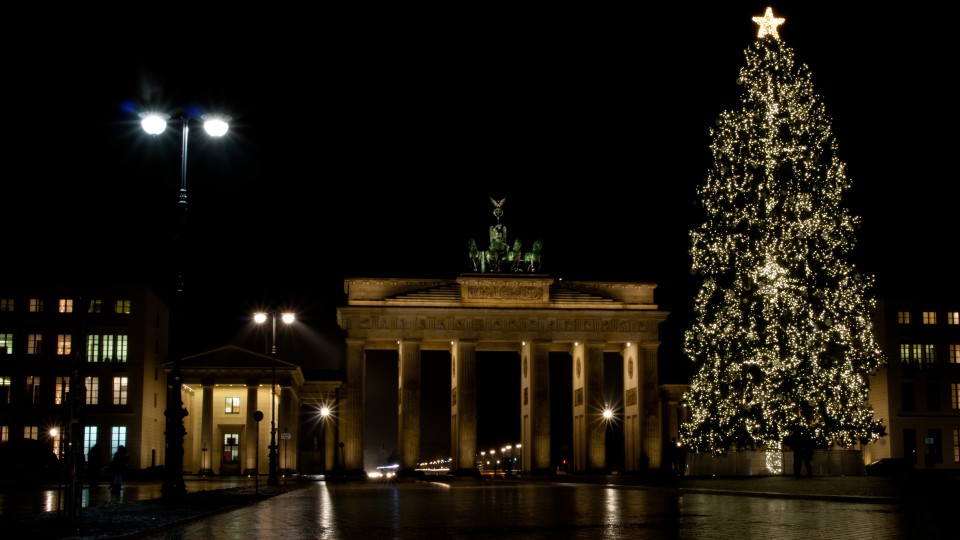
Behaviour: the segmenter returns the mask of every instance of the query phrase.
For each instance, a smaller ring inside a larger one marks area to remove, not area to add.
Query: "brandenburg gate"
[[[481,351],[516,351],[520,359],[522,469],[538,474],[551,469],[551,414],[569,414],[573,429],[572,471],[596,471],[606,468],[605,423],[601,421],[603,405],[604,352],[616,352],[622,357],[624,454],[627,472],[660,466],[664,431],[675,428],[661,411],[675,405],[676,396],[664,398],[672,403],[662,405],[658,385],[659,324],[669,315],[654,304],[654,283],[564,281],[539,273],[542,241],[534,241],[531,252],[523,252],[520,241],[508,242],[506,226],[501,223],[503,199],[492,199],[496,223],[489,227],[490,247],[482,252],[473,238],[467,242],[471,272],[449,280],[388,279],[345,279],[347,303],[337,311],[338,324],[346,334],[346,373],[339,400],[339,436],[344,469],[356,471],[363,470],[363,429],[366,350],[397,350],[399,359],[398,420],[398,458],[401,471],[413,471],[420,459],[421,350],[442,350],[450,353],[451,473],[470,473],[476,469],[477,437],[477,353]],[[550,404],[550,352],[567,352],[572,358],[572,411],[554,411]]]
[[[477,405],[476,364],[478,351],[516,351],[520,356],[521,408],[517,412],[521,419],[522,468],[535,473],[550,470],[550,414],[569,415],[573,426],[572,471],[602,470],[605,466],[605,425],[599,420],[603,399],[603,353],[618,352],[623,360],[623,416],[625,469],[630,472],[660,465],[663,435],[657,368],[658,326],[668,315],[653,303],[654,284],[611,282],[563,282],[542,274],[479,273],[468,273],[451,280],[377,279],[345,279],[346,306],[338,308],[338,323],[346,335],[346,374],[340,397],[340,438],[345,469],[363,469],[363,432],[365,351],[380,349],[397,350],[399,359],[398,452],[401,470],[414,470],[420,458],[420,351],[442,350],[450,353],[451,473],[465,473],[476,469],[477,437]],[[572,411],[555,411],[550,406],[549,352],[569,352],[572,360]]]

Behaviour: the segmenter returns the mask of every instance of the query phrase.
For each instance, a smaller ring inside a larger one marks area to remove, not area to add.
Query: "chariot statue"
[[[521,272],[529,272],[533,273],[539,271],[541,264],[540,254],[542,247],[542,240],[534,241],[531,251],[523,252],[521,240],[515,239],[511,247],[507,237],[507,228],[501,221],[503,214],[502,207],[507,198],[498,199],[489,198],[494,206],[493,213],[497,221],[489,229],[489,246],[487,250],[480,250],[475,240],[471,238],[468,242],[468,257],[472,271],[484,273]]]

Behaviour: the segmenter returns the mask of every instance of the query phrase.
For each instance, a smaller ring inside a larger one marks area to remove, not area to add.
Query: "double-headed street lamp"
[[[263,324],[269,316],[272,320],[271,359],[272,359],[271,382],[271,423],[269,453],[269,458],[268,485],[274,486],[279,484],[278,475],[278,446],[276,440],[276,425],[275,421],[276,401],[276,341],[277,313],[268,314],[264,312],[259,312],[254,315],[254,319],[257,324]],[[295,319],[294,314],[288,312],[280,314],[283,322],[288,325],[293,323]]]
[[[183,476],[183,461],[184,455],[183,442],[186,432],[184,425],[184,418],[189,413],[183,408],[182,395],[182,375],[180,365],[180,356],[182,352],[177,345],[182,329],[182,296],[184,285],[182,255],[177,252],[176,257],[178,269],[171,326],[170,351],[173,362],[172,376],[168,384],[167,407],[165,411],[166,423],[165,440],[166,446],[165,467],[165,478],[161,493],[163,499],[178,500],[185,496],[186,492]],[[187,194],[186,183],[188,139],[191,119],[182,115],[179,119],[182,128],[181,167],[180,190],[178,200],[179,228],[174,239],[181,244],[186,227]],[[170,116],[164,113],[146,112],[140,114],[142,127],[148,134],[156,136],[164,132]],[[211,136],[218,137],[225,135],[229,126],[229,116],[204,115],[201,117],[206,132]]]

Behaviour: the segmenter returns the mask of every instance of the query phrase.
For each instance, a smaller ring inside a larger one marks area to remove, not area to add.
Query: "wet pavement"
[[[105,499],[99,491],[89,498],[88,514],[117,515],[117,527],[108,532],[81,529],[57,538],[86,538],[223,539],[279,537],[285,540],[304,538],[638,538],[808,538],[820,536],[870,540],[938,535],[954,529],[960,482],[957,478],[816,477],[812,478],[770,477],[691,478],[655,482],[617,476],[510,479],[432,477],[389,481],[330,481],[308,478],[275,487],[259,486],[262,496],[248,496],[255,487],[250,479],[187,480],[188,492],[199,495],[206,489],[220,502],[229,493],[246,493],[248,498],[203,513],[197,504],[174,519],[159,519],[151,528],[118,519],[122,511],[140,508],[141,522],[155,511],[149,506],[160,494],[161,483],[126,484],[122,501]],[[5,496],[0,499],[2,513],[32,506]]]
[[[22,487],[3,485],[0,488],[0,516],[26,515],[43,512],[50,513],[66,513],[68,506],[69,485]],[[149,481],[145,482],[127,481],[119,492],[110,491],[108,484],[102,484],[96,489],[86,487],[82,488],[80,496],[80,506],[77,512],[82,515],[85,509],[96,507],[111,507],[143,501],[162,498],[163,481]],[[188,493],[235,488],[249,488],[256,491],[258,487],[267,488],[266,478],[257,479],[237,476],[208,477],[190,476],[184,478],[184,484]]]

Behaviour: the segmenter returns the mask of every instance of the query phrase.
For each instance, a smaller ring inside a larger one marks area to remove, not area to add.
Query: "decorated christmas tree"
[[[776,455],[797,433],[807,433],[819,447],[847,447],[875,440],[885,432],[868,401],[868,377],[884,362],[883,355],[874,337],[871,319],[873,278],[860,274],[850,260],[859,219],[843,206],[843,195],[851,186],[822,100],[814,91],[808,66],[796,63],[793,50],[781,41],[777,28],[784,21],[767,8],[765,16],[752,18],[760,26],[756,41],[745,50],[746,62],[738,79],[743,88],[741,109],[723,112],[710,132],[713,160],[699,193],[705,214],[705,223],[691,231],[692,269],[698,281],[693,323],[684,336],[684,352],[695,362],[696,371],[685,397],[691,416],[680,428],[683,442],[696,451],[720,454],[736,449],[766,450]]]

